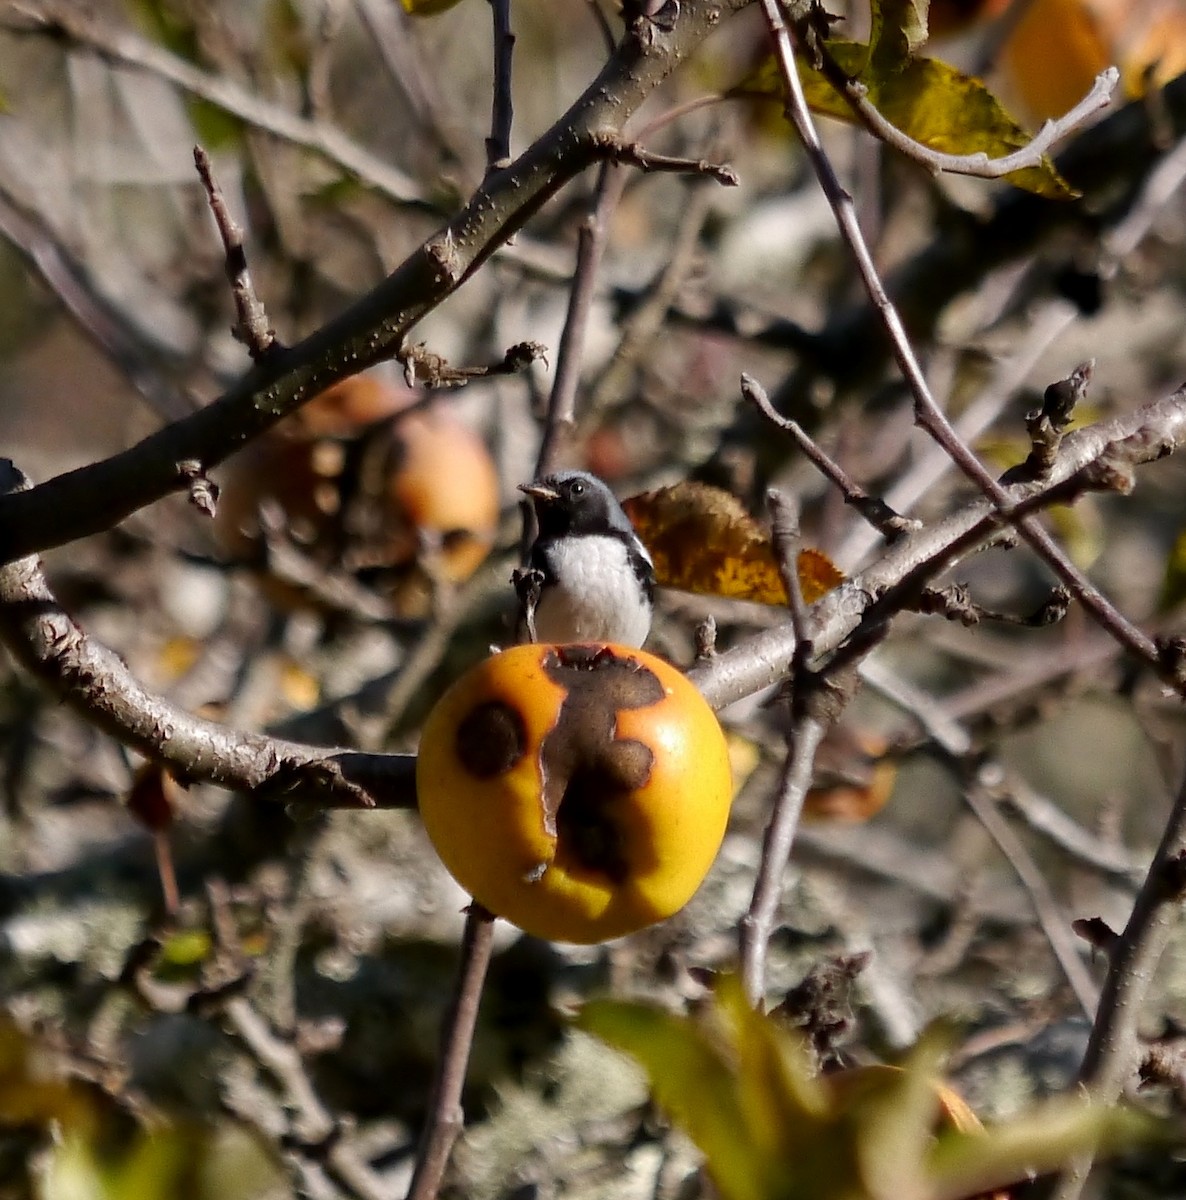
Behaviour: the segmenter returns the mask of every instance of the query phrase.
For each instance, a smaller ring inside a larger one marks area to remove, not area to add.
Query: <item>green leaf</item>
[[[265,44],[272,60],[280,70],[298,76],[304,76],[310,68],[311,52],[299,9],[293,0],[269,0],[263,17],[266,33]]]
[[[942,1028],[933,1026],[924,1033],[899,1069],[866,1069],[861,1077],[864,1085],[844,1099],[855,1128],[859,1130],[857,1152],[862,1181],[869,1195],[889,1199],[927,1194],[925,1156],[931,1144],[939,1110],[939,1094],[936,1087],[949,1040]]]
[[[826,47],[845,73],[865,87],[868,100],[886,120],[915,141],[944,154],[963,155],[983,152],[991,158],[1001,158],[1028,145],[1032,136],[1011,117],[983,82],[939,60],[923,57],[900,59],[901,48],[908,40],[907,32],[882,30],[877,46],[886,45],[875,62],[867,44],[839,39],[829,40]],[[814,112],[855,124],[857,120],[845,97],[802,57],[797,59],[807,103]],[[1040,165],[1011,173],[1004,178],[1016,187],[1054,199],[1071,199],[1078,194],[1060,175],[1049,156],[1043,156]],[[773,55],[729,94],[783,98],[783,83]],[[909,0],[893,0],[905,6]]]
[[[592,1001],[583,1008],[577,1024],[638,1061],[647,1073],[657,1102],[706,1154],[715,1182],[725,1200],[767,1200],[778,1192],[779,1165],[754,1138],[738,1087],[738,1081],[725,1047],[692,1020],[644,1004],[610,1001]]]
[[[172,934],[162,944],[159,957],[160,963],[167,966],[187,968],[205,962],[213,951],[213,942],[209,933],[203,929],[180,930]]]
[[[965,1103],[943,1083],[940,1071],[951,1038],[942,1025],[928,1029],[900,1066],[868,1065],[821,1077],[814,1074],[804,1038],[774,1018],[749,1008],[736,978],[720,979],[712,1007],[691,1019],[644,1004],[604,1001],[587,1004],[578,1024],[639,1061],[648,1074],[657,1102],[705,1153],[716,1186],[724,1200],[962,1200],[1056,1168],[1084,1152],[1103,1154],[1170,1137],[1165,1125],[1121,1106],[1101,1108],[1077,1099],[1039,1105],[1012,1121],[984,1130]]]
[[[915,51],[928,39],[927,21],[929,0],[871,0],[871,31],[867,62],[878,72],[889,73],[905,66],[914,57]]]

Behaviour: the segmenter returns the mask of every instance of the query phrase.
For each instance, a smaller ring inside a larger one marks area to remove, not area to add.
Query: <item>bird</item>
[[[527,571],[519,573],[516,581],[535,640],[551,643],[602,641],[640,648],[649,633],[654,609],[655,571],[652,558],[607,484],[587,471],[571,470],[553,474],[519,489],[532,499],[538,522],[538,533],[529,551]]]

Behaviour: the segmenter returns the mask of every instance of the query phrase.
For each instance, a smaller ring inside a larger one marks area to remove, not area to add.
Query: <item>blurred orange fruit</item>
[[[473,573],[493,545],[500,511],[500,491],[496,470],[484,441],[444,406],[426,406],[407,411],[417,394],[369,375],[358,375],[329,388],[267,434],[250,444],[227,464],[215,522],[215,534],[223,551],[235,558],[266,561],[269,527],[297,546],[315,569],[362,573],[392,597],[394,610],[402,615],[421,615],[431,589],[420,567],[430,555],[433,571],[448,582],[459,582]],[[282,608],[310,603],[308,590],[265,572],[268,596]]]
[[[1131,98],[1142,96],[1151,86],[1161,86],[1186,71],[1186,7],[1181,0],[1031,0],[1001,47],[1000,62],[1016,99],[1033,121],[1063,116],[1089,92],[1096,76],[1111,64],[1120,68],[1124,94]],[[943,36],[959,32],[972,24],[1002,15],[1011,0],[933,0],[928,14],[931,36]]]

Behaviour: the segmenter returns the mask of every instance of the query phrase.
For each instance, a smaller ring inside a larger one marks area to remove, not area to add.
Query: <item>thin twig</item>
[[[1122,220],[1105,236],[1100,273],[1106,278],[1112,278],[1123,258],[1137,248],[1167,204],[1178,195],[1186,176],[1186,139],[1182,139],[1169,151],[1149,174],[1137,200]]]
[[[284,1139],[288,1155],[296,1157],[302,1176],[321,1159],[328,1173],[357,1200],[395,1200],[392,1190],[373,1168],[352,1138],[344,1135],[343,1123],[322,1100],[310,1076],[304,1056],[293,1038],[281,1036],[244,995],[232,994],[218,1005],[231,1032],[279,1087],[288,1133]],[[238,964],[244,958],[224,885],[212,881],[208,887],[215,938],[221,952],[230,954]]]
[[[557,354],[556,371],[545,417],[544,430],[535,470],[535,479],[543,478],[555,469],[562,452],[575,427],[575,400],[580,377],[586,335],[600,264],[605,251],[609,218],[618,203],[626,180],[626,168],[607,162],[600,166],[590,210],[579,230],[577,254],[566,317]]]
[[[510,143],[513,118],[512,89],[512,67],[515,38],[510,25],[510,0],[488,0],[492,10],[494,60],[491,132],[486,142],[487,172],[505,168],[511,161]]]
[[[1102,1106],[1112,1105],[1135,1076],[1139,1057],[1137,1034],[1146,999],[1158,963],[1180,921],[1183,890],[1183,865],[1186,860],[1186,781],[1184,777],[1154,857],[1126,925],[1109,954],[1109,966],[1080,1075],[1092,1099]],[[1091,1167],[1089,1157],[1072,1163],[1059,1182],[1051,1200],[1078,1200]]]
[[[534,362],[546,358],[547,348],[541,343],[534,341],[523,341],[509,347],[500,361],[469,367],[453,367],[440,355],[429,350],[423,342],[402,348],[395,355],[404,368],[404,380],[410,388],[419,385],[432,389],[441,389],[461,387],[474,380],[516,374],[526,369]]]
[[[214,175],[210,157],[202,146],[196,145],[193,151],[194,161],[224,248],[226,276],[231,285],[237,319],[231,330],[233,336],[246,347],[251,358],[258,362],[269,353],[280,349],[263,305],[257,297],[249,269],[243,241],[243,232],[231,215]]]
[[[256,127],[286,141],[314,151],[355,178],[399,203],[427,204],[430,198],[420,182],[370,153],[332,125],[304,119],[240,86],[227,76],[208,74],[149,40],[89,16],[87,11],[67,4],[33,3],[20,0],[8,6],[10,11],[28,20],[33,27],[7,24],[14,32],[42,31],[68,39],[114,63],[135,67],[168,81]]]
[[[536,479],[555,467],[561,449],[575,428],[575,396],[579,381],[585,336],[600,263],[604,253],[610,219],[619,202],[627,180],[626,168],[610,153],[608,162],[603,162],[595,189],[592,209],[579,233],[577,263],[558,358],[557,370],[547,412],[543,442],[537,463]],[[702,97],[667,110],[644,126],[641,136],[647,136],[706,103]],[[628,328],[619,344],[619,349],[602,379],[602,384],[616,372],[630,333]],[[597,412],[606,401],[606,394],[600,383],[590,403],[590,412]],[[614,135],[603,134],[596,139],[602,149],[621,145],[621,139]]]
[[[180,781],[204,780],[286,801],[299,792],[302,800],[326,807],[414,806],[415,756],[366,754],[290,742],[257,733],[238,731],[191,714],[144,688],[120,657],[87,635],[58,602],[46,581],[39,558],[29,557],[0,568],[0,637],[18,662],[95,726],[171,769]],[[19,471],[1,459],[0,492],[21,483]]]
[[[807,717],[795,725],[788,736],[788,750],[770,818],[764,833],[760,861],[749,908],[739,924],[739,940],[743,986],[750,1004],[757,1007],[764,997],[766,957],[782,892],[783,876],[798,826],[805,797],[812,780],[815,757],[826,730],[825,722],[815,717]]]
[[[1078,311],[1065,300],[1051,300],[1029,316],[1026,333],[1007,358],[998,364],[991,379],[976,398],[965,408],[954,425],[956,435],[967,444],[973,444],[979,436],[999,415],[1025,381],[1050,346],[1077,319]],[[927,441],[908,471],[886,490],[884,501],[891,510],[900,513],[908,513],[954,465],[942,446]],[[835,561],[844,569],[859,563],[876,544],[875,536],[867,524],[856,524],[836,552]]]
[[[505,587],[505,557],[495,553],[458,589],[449,595],[437,581],[432,618],[421,629],[386,692],[381,712],[374,721],[374,733],[358,737],[359,748],[377,750],[389,743],[407,709],[450,648],[455,633],[479,606],[502,594]]]
[[[1179,665],[1167,661],[1158,645],[1125,617],[1085,576],[1040,524],[1011,508],[1009,496],[956,434],[932,396],[895,306],[890,301],[858,224],[852,199],[841,185],[819,139],[804,97],[789,33],[776,0],[761,0],[763,12],[776,46],[777,56],[787,89],[787,112],[799,135],[857,267],[859,275],[891,341],[893,354],[915,400],[915,421],[939,443],[968,478],[972,480],[995,505],[1003,519],[1016,526],[1023,537],[1056,574],[1093,618],[1131,653],[1176,687],[1185,686],[1176,677]]]
[[[772,536],[788,599],[788,606],[795,639],[791,686],[791,722],[787,737],[787,753],[768,824],[764,832],[759,866],[749,907],[739,926],[739,945],[743,986],[750,1004],[757,1007],[764,997],[766,956],[782,891],[782,880],[801,817],[804,801],[812,780],[816,755],[828,726],[836,715],[827,704],[820,704],[829,686],[806,670],[812,646],[809,634],[809,617],[796,569],[800,539],[795,510],[785,497],[773,489],[766,495],[772,518]]]
[[[1047,120],[1025,146],[1009,154],[994,158],[983,151],[962,155],[940,152],[915,140],[884,117],[868,98],[868,89],[844,70],[829,51],[826,42],[816,36],[807,21],[796,22],[796,33],[805,36],[823,75],[841,95],[860,122],[875,137],[934,174],[949,173],[988,179],[998,179],[1017,171],[1040,167],[1049,151],[1058,143],[1080,128],[1109,105],[1120,78],[1119,69],[1110,66],[1097,76],[1086,96],[1068,112],[1056,120]]]
[[[649,151],[633,141],[627,141],[615,134],[606,134],[598,138],[598,146],[604,156],[612,162],[633,166],[643,171],[701,175],[707,176],[724,186],[734,187],[740,183],[739,178],[733,168],[727,164],[714,163],[707,160],[665,155]]]
[[[742,374],[740,384],[742,395],[754,405],[764,418],[790,435],[800,449],[826,478],[839,489],[846,504],[851,506],[890,543],[905,533],[919,528],[919,522],[900,516],[882,500],[869,494],[847,474],[840,465],[828,456],[797,422],[776,412],[771,404],[767,393],[760,383],[749,374]]]
[[[598,138],[626,123],[660,84],[727,15],[742,7],[745,0],[683,0],[672,29],[653,35],[645,45],[635,34],[625,36],[604,68],[552,127],[504,171],[493,173],[449,222],[420,245],[387,278],[299,344],[254,369],[227,392],[184,421],[169,426],[110,459],[66,473],[37,488],[0,497],[0,562],[110,528],[138,508],[187,485],[178,475],[178,460],[195,460],[209,469],[331,384],[395,353],[412,327],[483,266],[567,181],[604,158]]]
[[[955,424],[955,433],[966,444],[972,444],[1029,376],[1043,354],[1079,316],[1077,308],[1062,299],[1052,299],[1029,314],[1024,340],[1013,350],[1009,358],[999,364],[990,383],[965,410]],[[1124,258],[1134,250],[1147,235],[1157,217],[1177,193],[1186,175],[1186,142],[1184,138],[1148,175],[1138,200],[1119,223],[1104,234],[1100,255],[1100,274],[1105,278],[1113,277]],[[884,499],[895,511],[908,512],[953,463],[942,447],[932,443],[926,447],[910,471],[888,490]],[[855,527],[834,556],[842,568],[860,561],[874,545],[865,525]],[[1028,7],[1029,0],[1014,0],[1004,18]]]
[[[1125,884],[1142,875],[1144,868],[1125,847],[1107,841],[1074,821],[1065,811],[993,759],[983,759],[979,767],[979,782],[1008,814],[1017,816],[1028,828],[1077,862]],[[946,696],[942,703],[887,667],[881,659],[870,656],[860,666],[861,680],[916,720],[927,737],[953,759],[965,758],[973,750],[973,739],[962,722],[965,714]],[[1102,644],[1114,650],[1114,642],[1100,638]]]
[[[431,70],[425,69],[432,63],[408,28],[410,19],[401,6],[385,0],[355,0],[355,8],[376,47],[392,83],[406,98],[413,117],[427,138],[437,145],[444,159],[459,167],[466,159],[455,139],[455,123],[442,110],[442,93]]]
[[[582,421],[588,422],[623,399],[628,391],[638,363],[663,329],[673,302],[694,267],[704,225],[710,210],[710,180],[696,178],[687,182],[687,196],[666,262],[656,278],[648,284],[637,306],[620,320],[621,332],[613,354],[590,391]]]
[[[963,798],[998,848],[1021,883],[1050,946],[1084,1013],[1090,1019],[1094,1012],[1099,994],[1070,932],[1070,920],[1062,911],[1044,876],[1026,847],[1006,821],[985,782],[997,773],[995,766],[981,764],[977,777],[963,788]],[[941,707],[906,681],[893,676],[877,660],[868,660],[862,666],[862,677],[921,723],[957,771],[966,775],[973,746],[967,731],[945,713]]]
[[[884,622],[897,612],[895,598],[882,610],[879,601],[900,585],[920,586],[1001,531],[1000,513],[988,500],[968,502],[949,516],[899,540],[870,566],[815,602],[811,609],[816,657],[835,652],[870,615]],[[1094,463],[1117,459],[1130,468],[1157,460],[1186,444],[1186,392],[1185,388],[1129,413],[1072,433],[1063,442],[1055,465],[1047,481],[1016,484],[1007,490],[1013,508],[1026,512],[1076,496],[1088,487]],[[721,707],[783,679],[795,647],[794,631],[788,622],[757,634],[691,669],[688,675],[714,707]]]
[[[483,986],[492,951],[494,916],[473,901],[468,909],[462,942],[459,976],[443,1025],[442,1045],[429,1104],[429,1113],[419,1146],[416,1165],[406,1200],[435,1200],[452,1147],[463,1125],[461,1099]]]
[[[793,668],[805,668],[811,654],[811,640],[809,636],[809,616],[797,568],[802,539],[798,523],[797,505],[777,490],[769,489],[766,497],[771,516],[771,533],[779,569],[788,598],[788,610],[796,641],[796,647]]]
[[[0,181],[0,234],[29,260],[80,328],[119,369],[145,401],[163,419],[171,422],[192,414],[199,406],[191,395],[170,382],[156,360],[177,353],[161,341],[151,341],[152,329],[139,326],[96,287],[83,264],[70,252],[43,219],[23,206]]]
[[[1042,478],[1053,462],[1065,431],[1071,420],[1075,408],[1085,395],[1094,372],[1095,359],[1080,364],[1071,375],[1048,386],[1045,390],[1042,403],[1038,409],[1026,414],[1026,428],[1031,440],[1031,452],[1025,461],[1009,471],[1002,481],[1006,483],[1024,477]]]
[[[997,846],[1026,891],[1038,922],[1085,1016],[1090,1019],[1096,1011],[1099,993],[1081,957],[1076,939],[1072,935],[1070,917],[1062,911],[1034,858],[988,796],[974,780],[963,791],[963,799]]]

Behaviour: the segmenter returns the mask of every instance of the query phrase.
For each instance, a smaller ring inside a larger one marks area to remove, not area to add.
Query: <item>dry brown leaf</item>
[[[804,815],[810,819],[850,823],[866,822],[882,810],[892,794],[897,774],[897,759],[886,755],[888,744],[884,737],[870,730],[854,729],[842,725],[833,727],[825,737],[817,762],[816,780],[804,799]]]
[[[659,585],[696,593],[784,606],[788,603],[770,535],[731,493],[701,483],[685,482],[628,498],[622,504],[653,559]],[[804,600],[811,603],[842,582],[845,577],[822,552],[807,548],[798,555],[797,568]]]

